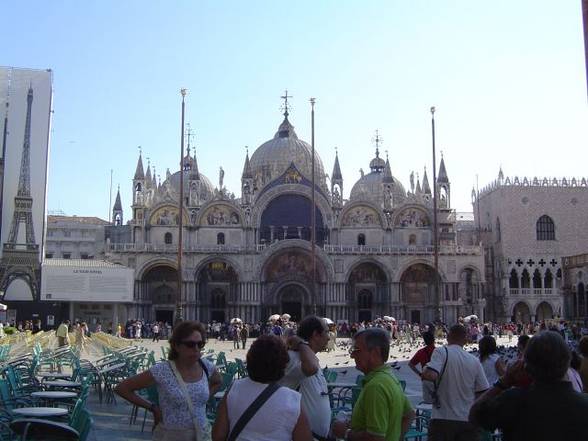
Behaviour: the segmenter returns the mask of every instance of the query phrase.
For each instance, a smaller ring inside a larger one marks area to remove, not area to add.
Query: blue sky
[[[291,119],[300,138],[310,141],[310,96],[316,97],[316,146],[329,174],[338,146],[346,196],[375,153],[372,139],[377,128],[389,153],[393,173],[408,189],[410,172],[431,166],[430,106],[436,106],[437,144],[445,158],[452,189],[452,205],[459,210],[471,210],[470,192],[478,174],[481,187],[496,177],[500,165],[508,176],[586,176],[588,110],[580,2],[539,0],[453,1],[239,1],[11,1],[3,2],[0,65],[54,69],[54,114],[48,189],[48,210],[62,209],[67,214],[108,217],[110,169],[115,187],[119,183],[126,219],[130,216],[131,185],[140,146],[163,177],[167,168],[178,169],[180,133],[180,87],[187,87],[187,120],[194,130],[200,170],[216,184],[220,165],[225,171],[225,186],[240,195],[240,177],[245,154],[273,136],[281,120],[279,97],[287,87],[292,97]]]

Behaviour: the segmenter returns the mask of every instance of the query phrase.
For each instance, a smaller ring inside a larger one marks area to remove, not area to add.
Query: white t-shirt
[[[279,384],[299,391],[302,396],[302,407],[308,419],[312,432],[324,437],[328,436],[331,420],[331,411],[327,383],[321,368],[312,376],[306,377],[302,371],[301,367],[300,354],[296,351],[288,351],[290,360],[286,368],[285,375],[279,382]]]
[[[482,365],[477,357],[467,352],[460,345],[449,345],[436,348],[427,367],[433,369],[441,375],[446,358],[446,347],[448,351],[448,361],[438,389],[440,408],[433,406],[432,419],[442,419],[460,421],[468,421],[468,415],[471,407],[475,400],[475,393],[483,391],[489,387]]]
[[[496,369],[496,363],[501,358],[499,354],[494,353],[489,355],[484,361],[481,361],[482,366],[488,382],[491,386],[499,379],[499,375]]]
[[[250,420],[237,437],[237,441],[291,441],[292,433],[300,414],[300,394],[283,386],[272,394],[255,415]],[[227,407],[230,429],[232,431],[240,417],[251,404],[268,385],[253,381],[248,376],[233,383],[227,395]]]

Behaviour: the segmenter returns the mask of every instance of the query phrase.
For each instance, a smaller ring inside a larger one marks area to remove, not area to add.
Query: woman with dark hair
[[[309,425],[305,415],[301,408],[301,394],[286,387],[278,387],[275,383],[283,377],[289,358],[285,345],[280,338],[272,335],[265,335],[259,337],[251,346],[247,354],[247,370],[250,376],[235,381],[221,402],[217,414],[217,418],[214,424],[212,435],[213,441],[223,441],[230,439],[241,441],[311,441],[312,437]],[[243,425],[241,418],[261,394],[269,397]]]
[[[123,381],[115,388],[115,392],[128,401],[153,413],[155,427],[153,439],[159,441],[181,441],[210,439],[210,428],[207,420],[205,407],[209,397],[213,395],[221,384],[221,378],[213,363],[201,358],[201,352],[206,342],[206,333],[203,325],[195,321],[184,321],[175,327],[170,340],[170,349],[168,360],[156,364],[149,370]],[[159,399],[159,404],[149,402],[134,392],[156,385]]]
[[[479,358],[487,378],[489,384],[494,384],[500,377],[506,373],[506,364],[497,352],[497,347],[495,339],[491,336],[488,335],[479,340]]]

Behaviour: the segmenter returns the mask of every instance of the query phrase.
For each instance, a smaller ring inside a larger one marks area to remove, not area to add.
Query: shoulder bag
[[[194,415],[194,410],[193,403],[188,391],[185,383],[173,360],[169,360],[169,364],[172,371],[179,385],[183,395],[188,407],[192,420],[196,436],[196,441],[211,441],[211,432],[209,424],[205,430],[199,424]],[[208,380],[208,372],[202,363],[203,370],[203,374]]]
[[[256,398],[240,417],[227,438],[227,441],[235,441],[239,435],[252,418],[263,405],[280,387],[277,383],[270,383]]]
[[[446,358],[441,372],[436,381],[423,380],[422,385],[422,394],[423,402],[429,404],[433,404],[437,409],[440,406],[439,399],[437,394],[439,385],[446,369],[447,364],[448,360],[448,350],[445,345]]]

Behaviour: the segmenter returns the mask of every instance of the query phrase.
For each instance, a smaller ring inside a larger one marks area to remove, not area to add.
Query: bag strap
[[[440,374],[437,382],[436,383],[437,388],[439,386],[443,376],[445,372],[448,361],[448,350],[447,346],[444,346],[444,347],[446,354],[446,359],[444,363],[443,368]]]
[[[245,411],[239,419],[228,436],[227,441],[235,441],[237,437],[242,431],[252,418],[263,405],[280,387],[277,383],[270,383],[257,397]]]
[[[209,380],[209,374],[208,369],[206,365],[203,361],[201,357],[198,361],[206,377],[207,381]]]
[[[201,431],[200,425],[198,423],[195,417],[193,408],[193,404],[188,392],[187,387],[173,360],[168,360],[169,365],[180,387],[180,389],[186,401],[190,414],[195,431],[198,435]]]

